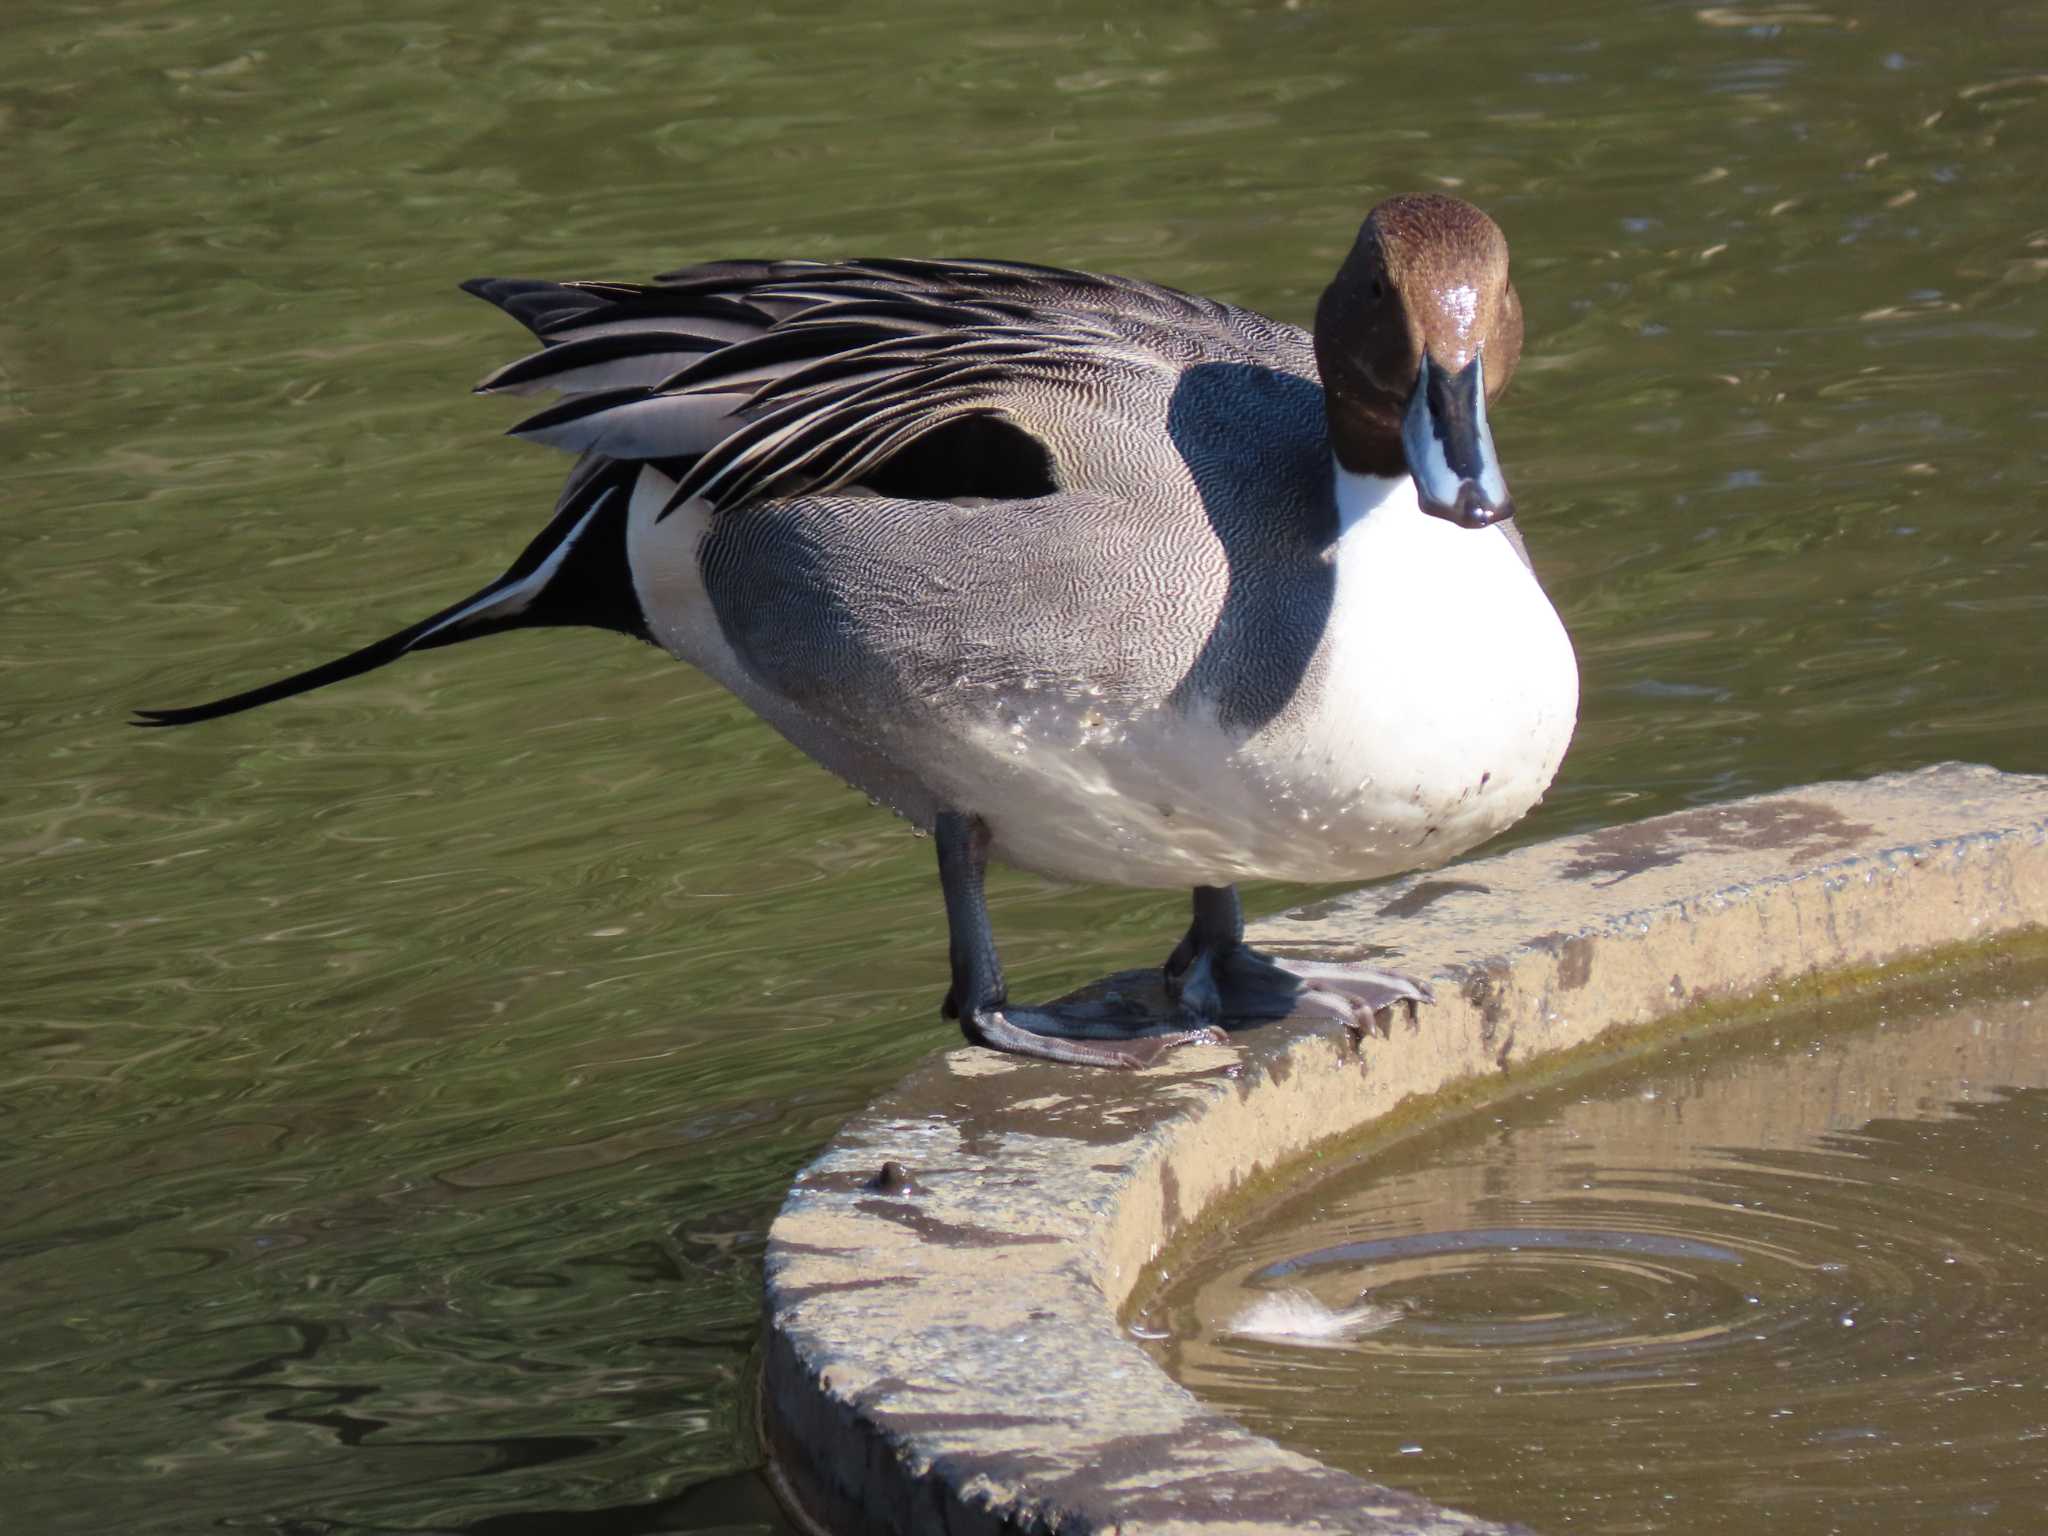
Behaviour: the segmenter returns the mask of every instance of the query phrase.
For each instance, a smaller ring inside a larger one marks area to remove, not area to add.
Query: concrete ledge
[[[1392,1536],[1509,1530],[1324,1467],[1243,1430],[1167,1379],[1120,1329],[1116,1314],[1147,1263],[1233,1190],[1427,1097],[1497,1095],[1561,1052],[1657,1024],[1701,1003],[1739,1000],[1818,974],[1887,965],[1918,953],[2048,926],[2048,780],[1953,765],[1859,783],[1821,785],[1573,837],[1319,903],[1261,924],[1253,938],[1272,949],[1337,958],[1373,958],[1434,979],[1438,1004],[1355,1048],[1340,1027],[1292,1021],[1240,1031],[1230,1047],[1191,1047],[1144,1074],[1048,1067],[963,1048],[932,1061],[850,1123],[797,1181],[770,1232],[762,1415],[771,1456],[790,1496],[828,1529],[907,1532],[1325,1530]],[[1148,972],[1105,982],[1129,991],[1156,985]]]

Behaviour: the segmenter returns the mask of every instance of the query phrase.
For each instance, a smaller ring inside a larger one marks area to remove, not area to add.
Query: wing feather
[[[669,509],[697,496],[720,508],[763,496],[826,493],[854,485],[926,434],[967,416],[994,416],[1037,439],[1059,485],[1085,485],[1119,443],[1167,441],[1161,414],[1182,371],[1206,360],[1246,362],[1314,378],[1307,335],[1234,307],[1132,279],[1005,261],[893,258],[840,262],[732,260],[678,269],[648,284],[485,279],[463,285],[525,323],[544,346],[489,376],[478,388],[495,392],[559,391],[566,397],[511,429],[520,437],[606,458],[683,460]],[[1140,413],[1158,430],[1136,435],[1104,419]]]
[[[474,387],[477,393],[531,394],[546,388],[568,394],[583,394],[627,388],[652,388],[669,380],[699,358],[727,345],[714,339],[668,331],[632,331],[561,343],[521,358],[495,371]]]

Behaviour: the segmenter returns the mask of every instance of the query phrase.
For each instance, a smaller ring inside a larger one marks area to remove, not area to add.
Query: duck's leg
[[[1221,1043],[1227,1038],[1214,1028],[1148,1018],[1143,1011],[1096,1003],[1022,1008],[1010,1007],[985,901],[984,884],[990,833],[979,817],[949,812],[936,817],[934,833],[949,928],[952,981],[942,1012],[959,1021],[968,1041],[1000,1050],[1068,1064],[1142,1068],[1176,1045],[1190,1043]]]
[[[1184,1016],[1196,1020],[1275,1018],[1310,1012],[1341,1017],[1356,1034],[1375,1025],[1383,1011],[1404,1004],[1412,1018],[1418,1003],[1434,1001],[1427,983],[1399,973],[1358,965],[1275,958],[1245,945],[1242,909],[1235,886],[1194,888],[1192,925],[1164,966],[1168,995],[1177,998]]]

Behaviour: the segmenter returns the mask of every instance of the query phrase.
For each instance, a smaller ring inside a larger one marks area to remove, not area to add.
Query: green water
[[[0,1499],[24,1530],[630,1532],[766,1523],[744,1409],[761,1237],[787,1176],[861,1100],[956,1034],[937,1018],[946,951],[929,847],[809,766],[697,676],[612,635],[538,633],[453,649],[258,714],[177,733],[128,730],[129,705],[187,703],[370,640],[495,576],[544,517],[563,462],[496,436],[519,406],[464,397],[520,336],[452,283],[478,273],[626,277],[713,255],[992,254],[1127,270],[1305,319],[1368,203],[1392,189],[1451,187],[1493,211],[1512,239],[1530,345],[1494,426],[1533,549],[1581,650],[1585,721],[1556,791],[1514,837],[1536,838],[1804,780],[1963,759],[2048,768],[2048,458],[2039,370],[2048,301],[2048,25],[2036,6],[1779,7],[1323,5],[512,5],[11,3],[0,45],[0,954]],[[1180,899],[1007,879],[993,891],[1015,992],[1030,997],[1162,955],[1185,921]]]

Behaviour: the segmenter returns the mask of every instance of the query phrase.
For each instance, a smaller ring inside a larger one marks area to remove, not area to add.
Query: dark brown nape
[[[1469,203],[1439,194],[1408,194],[1385,200],[1368,214],[1350,253],[1317,304],[1314,345],[1324,385],[1332,450],[1346,471],[1386,477],[1405,472],[1400,431],[1425,350],[1437,366],[1456,372],[1483,350],[1488,400],[1503,390],[1519,359],[1523,332],[1520,302],[1508,279],[1508,249],[1504,235],[1487,215]]]

